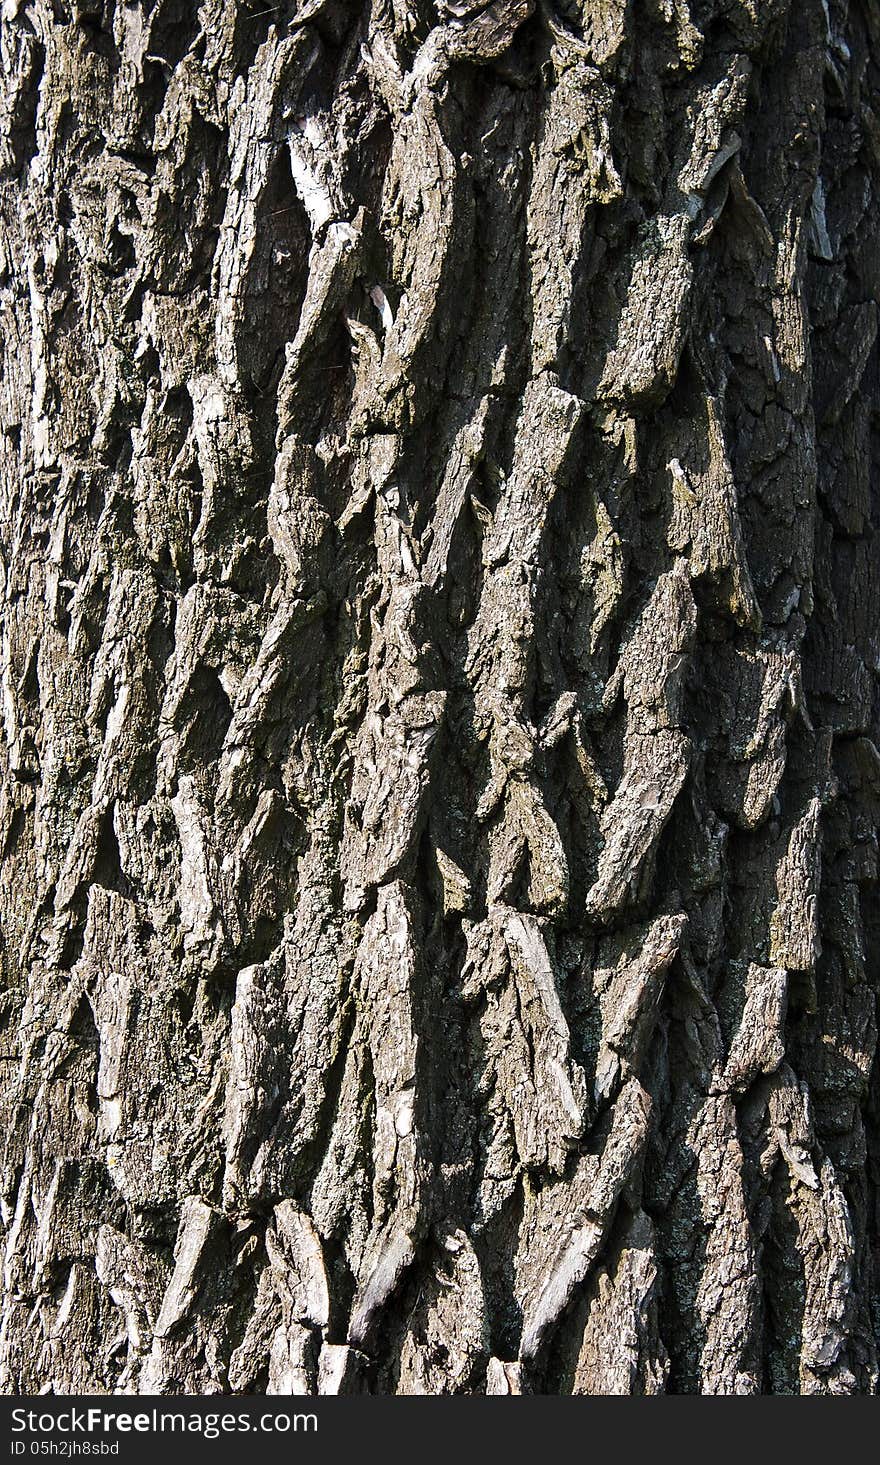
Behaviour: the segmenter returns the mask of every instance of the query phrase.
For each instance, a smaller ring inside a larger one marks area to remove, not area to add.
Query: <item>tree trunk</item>
[[[4,1242],[0,1387],[7,1392],[866,1394],[877,1390],[880,1097],[875,1061],[878,928],[878,307],[880,295],[880,14],[872,0],[377,0],[371,11],[340,0],[5,0],[2,12],[2,380],[2,1207]]]

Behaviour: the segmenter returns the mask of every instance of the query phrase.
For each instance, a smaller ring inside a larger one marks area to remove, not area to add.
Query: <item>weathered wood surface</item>
[[[5,0],[0,17],[0,584],[3,1275],[0,1386],[6,1392],[873,1393],[877,1386],[880,1099],[876,1067],[878,742],[878,300],[880,296],[880,12],[871,0],[373,0],[373,9],[344,0]]]

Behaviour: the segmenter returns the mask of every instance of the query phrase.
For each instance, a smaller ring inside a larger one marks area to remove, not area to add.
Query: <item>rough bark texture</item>
[[[297,0],[5,0],[0,21],[2,600],[2,1387],[7,1392],[873,1393],[877,1386],[880,1097],[875,1060],[878,920],[878,304],[880,289],[880,12],[873,0],[531,0]]]

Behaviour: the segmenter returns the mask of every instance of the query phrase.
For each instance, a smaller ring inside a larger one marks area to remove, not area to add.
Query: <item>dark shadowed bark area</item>
[[[2,1286],[0,1389],[7,1392],[859,1394],[877,1390],[880,1097],[875,1059],[878,970],[878,300],[880,296],[880,11],[873,0],[334,0],[4,0],[0,22],[0,598]]]

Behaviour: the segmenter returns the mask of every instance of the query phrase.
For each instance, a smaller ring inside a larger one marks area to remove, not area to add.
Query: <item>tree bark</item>
[[[2,1390],[14,1393],[857,1394],[877,1391],[880,1092],[875,1064],[878,914],[878,300],[880,296],[880,13],[870,0],[384,0],[127,0],[5,0],[0,21],[2,598]]]

